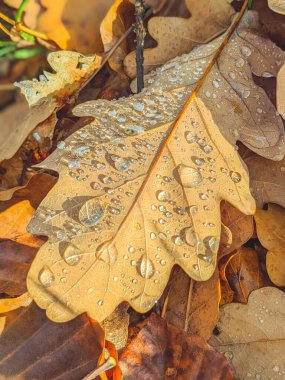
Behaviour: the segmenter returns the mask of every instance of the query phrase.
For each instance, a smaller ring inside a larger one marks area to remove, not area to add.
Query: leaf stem
[[[143,68],[144,60],[144,41],[146,34],[143,21],[144,16],[145,12],[145,7],[144,0],[135,0],[135,12],[136,20],[135,24],[136,40],[136,57],[137,79],[137,93],[141,92],[144,86],[144,66]]]
[[[21,22],[23,13],[29,1],[30,0],[22,0],[22,1],[18,9],[16,14],[15,19],[17,23],[20,22]]]

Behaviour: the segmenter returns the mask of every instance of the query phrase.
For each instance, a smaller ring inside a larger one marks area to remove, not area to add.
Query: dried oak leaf
[[[205,104],[193,94],[175,124],[172,115],[181,108],[180,97],[175,92],[145,91],[130,98],[113,101],[90,101],[76,107],[74,113],[78,116],[94,116],[94,121],[71,136],[50,156],[39,166],[59,171],[59,180],[40,206],[28,229],[31,233],[49,236],[49,241],[42,247],[33,263],[27,279],[28,290],[40,307],[47,309],[47,315],[55,321],[66,321],[85,311],[98,320],[103,320],[123,301],[128,301],[138,312],[147,312],[161,296],[173,265],[178,264],[195,280],[208,280],[214,272],[221,228],[219,204],[223,198],[246,214],[253,214],[256,205],[248,189],[248,176],[235,148],[224,139]],[[66,282],[60,281],[62,270],[67,270]]]
[[[247,303],[248,298],[252,291],[256,289],[270,285],[270,281],[268,281],[265,275],[262,270],[256,251],[250,248],[241,247],[236,253],[232,255],[226,263],[224,268],[226,279],[231,289],[234,291],[233,302]]]
[[[277,109],[281,116],[285,119],[285,64],[283,64],[277,75],[277,80],[276,97]],[[285,6],[284,4],[284,8],[285,10]]]
[[[253,291],[249,297],[248,304],[233,303],[222,307],[221,312],[220,319],[217,326],[220,333],[210,339],[210,344],[217,348],[221,352],[230,360],[237,374],[238,378],[245,379],[250,377],[256,379],[271,379],[276,380],[282,378],[285,372],[284,359],[285,325],[284,321],[285,311],[285,294],[281,290],[270,287],[267,287]]]
[[[284,128],[282,120],[263,89],[255,84],[252,76],[276,76],[280,68],[285,61],[285,53],[272,42],[260,36],[254,28],[258,28],[258,18],[255,12],[249,11],[245,16],[229,42],[225,47],[204,82],[203,87],[199,92],[198,96],[212,113],[215,120],[224,136],[232,144],[239,140],[250,149],[260,155],[273,160],[281,160],[284,155]],[[191,53],[176,58],[155,71],[145,76],[145,84],[149,90],[165,91],[173,93],[180,97],[182,106],[202,76],[223,36],[208,44],[194,49]]]
[[[268,7],[275,12],[280,14],[285,15],[285,7],[284,0],[268,0]]]
[[[102,362],[102,351],[105,345],[104,337],[104,333],[99,324],[88,319],[85,314],[65,324],[56,324],[47,319],[44,312],[33,303],[30,306],[12,311],[6,314],[6,321],[4,329],[0,339],[0,379],[7,379],[23,380],[34,379],[39,379],[80,380]]]
[[[230,231],[232,236],[232,240],[229,244],[225,244],[221,245],[219,251],[218,255],[219,259],[228,254],[239,248],[244,244],[252,237],[254,230],[253,216],[244,214],[230,204],[226,202],[221,202],[221,218],[222,222]]]
[[[211,278],[204,282],[198,282],[191,279],[186,274],[181,268],[177,268],[177,270],[174,274],[169,283],[169,289],[166,302],[167,307],[164,318],[173,325],[190,333],[195,334],[207,340],[211,337],[219,316],[220,287],[219,282],[219,272],[217,267]]]
[[[285,159],[276,162],[260,157],[252,152],[248,151],[241,155],[249,170],[250,184],[251,192],[255,199],[258,207],[261,208],[268,202],[275,203],[285,207]]]
[[[139,331],[126,348],[121,354],[119,359],[119,363],[124,379],[129,380],[137,378],[141,380],[156,379],[162,379],[213,380],[235,380],[236,378],[232,369],[224,356],[218,353],[201,338],[193,334],[188,334],[153,314],[138,326]]]
[[[284,208],[270,203],[268,210],[263,210],[257,209],[256,213],[254,217],[255,219],[258,238],[263,246],[268,249],[266,257],[266,266],[269,277],[274,284],[278,286],[285,286],[285,265],[284,242],[285,214]]]
[[[151,70],[177,56],[188,52],[198,45],[206,42],[225,31],[229,26],[231,19],[235,12],[227,0],[217,0],[214,2],[206,0],[201,0],[198,2],[194,0],[186,0],[186,5],[192,16],[188,19],[176,17],[152,17],[148,23],[148,32],[157,42],[157,47],[144,50],[144,67],[146,72]],[[135,51],[127,55],[124,61],[125,70],[128,76],[132,78],[136,77],[136,68]]]

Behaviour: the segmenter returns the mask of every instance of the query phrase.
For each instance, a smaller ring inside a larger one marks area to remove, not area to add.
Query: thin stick
[[[144,27],[143,20],[145,12],[145,7],[144,0],[135,0],[135,9],[136,21],[135,25],[136,39],[136,57],[137,79],[137,93],[141,92],[144,87],[144,65],[143,67],[144,61],[144,41],[146,34],[145,28]]]
[[[16,22],[21,22],[23,13],[29,1],[30,0],[22,0],[22,1],[19,8],[18,8],[15,18]]]

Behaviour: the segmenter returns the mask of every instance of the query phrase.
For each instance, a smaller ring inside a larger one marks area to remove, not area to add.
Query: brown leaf
[[[232,303],[221,308],[221,312],[220,319],[217,326],[219,334],[211,338],[210,343],[226,356],[230,360],[236,372],[239,379],[270,379],[277,380],[282,378],[285,371],[284,359],[285,339],[285,294],[281,290],[270,287],[267,287],[253,291],[249,297],[248,304]]]
[[[243,152],[242,157],[246,164],[249,170],[251,192],[255,199],[258,207],[262,208],[264,204],[269,203],[269,202],[278,204],[285,207],[285,158],[280,161],[274,162],[258,156],[252,152],[248,150]]]
[[[215,3],[212,3],[207,0],[201,0],[198,2],[194,0],[186,0],[186,4],[191,14],[189,19],[174,17],[152,17],[148,23],[148,32],[157,42],[157,47],[144,50],[144,67],[147,72],[165,63],[171,59],[184,53],[190,52],[193,48],[199,44],[205,43],[212,39],[226,30],[229,26],[231,18],[234,14],[234,10],[226,0],[215,0]],[[131,52],[124,60],[125,70],[129,77],[134,78],[136,75],[135,52]]]
[[[0,378],[20,380],[41,379],[50,380],[56,378],[62,380],[80,380],[93,369],[96,368],[101,360],[102,351],[105,344],[103,331],[98,323],[92,322],[84,315],[81,316],[68,323],[62,324],[56,324],[47,319],[44,312],[33,303],[29,307],[18,309],[6,314],[6,325],[0,339]]]
[[[247,303],[248,298],[252,291],[256,289],[270,285],[270,283],[266,278],[265,274],[262,272],[257,253],[253,249],[241,247],[235,254],[230,257],[225,266],[225,274],[230,287],[234,291],[233,302]]]
[[[139,331],[120,356],[119,364],[125,380],[138,379],[142,380],[157,379],[218,380],[234,380],[236,378],[231,368],[225,358],[219,354],[201,338],[195,335],[187,334],[183,331],[173,326],[154,314],[138,326]]]
[[[232,236],[232,243],[229,245],[224,245],[220,247],[218,255],[219,259],[237,249],[247,242],[252,236],[254,231],[253,216],[243,214],[236,208],[226,202],[221,202],[221,215],[222,223],[230,229]]]
[[[278,286],[285,286],[285,266],[284,243],[285,212],[284,208],[270,203],[268,210],[257,210],[254,217],[255,219],[258,238],[263,246],[269,250],[266,256],[266,264],[268,275],[273,283]]]
[[[211,337],[214,328],[218,319],[220,294],[219,277],[218,267],[215,271],[212,277],[208,280],[204,282],[198,282],[191,279],[186,274],[181,268],[177,268],[173,276],[170,280],[168,293],[166,303],[167,306],[164,318],[173,325],[190,333],[196,334],[206,340],[207,340]],[[191,281],[193,282],[191,287]]]
[[[221,228],[220,221],[220,203],[224,198],[245,214],[252,214],[256,206],[249,192],[247,173],[234,147],[224,139],[204,102],[193,93],[177,122],[172,114],[182,107],[176,93],[143,92],[136,96],[111,102],[103,101],[87,102],[76,107],[75,112],[78,116],[94,116],[94,121],[71,136],[40,166],[60,172],[59,180],[39,208],[29,228],[34,234],[49,235],[49,241],[42,247],[33,263],[28,276],[28,290],[39,305],[47,310],[47,316],[58,321],[66,321],[85,311],[98,320],[103,320],[123,301],[128,301],[138,312],[145,312],[151,308],[162,294],[173,265],[178,264],[195,280],[208,280],[214,272]],[[60,282],[60,274],[66,268],[69,272],[65,283]],[[226,37],[225,44],[234,28],[234,24]],[[220,38],[216,43],[216,48],[223,42]],[[157,117],[144,117],[157,112]],[[208,69],[214,65],[214,59]]]

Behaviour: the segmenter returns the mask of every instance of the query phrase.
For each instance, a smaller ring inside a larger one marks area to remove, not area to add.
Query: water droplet
[[[181,181],[184,187],[189,188],[193,188],[198,187],[201,183],[203,179],[201,173],[195,168],[190,167],[182,165],[180,165],[179,169],[178,169]]]
[[[240,49],[242,54],[247,57],[249,57],[252,53],[251,49],[247,46],[242,46]]]
[[[160,259],[160,263],[163,267],[164,266],[166,265],[166,261],[162,259],[161,261]]]
[[[150,235],[150,237],[152,240],[156,239],[156,234],[153,232],[151,232]]]
[[[230,173],[230,178],[231,178],[233,182],[238,183],[241,181],[241,177],[240,173],[232,171]]]
[[[207,98],[210,98],[211,97],[211,93],[208,91],[207,90],[205,94]]]
[[[192,143],[196,142],[198,138],[197,135],[192,132],[189,131],[185,133],[185,138],[188,143]]]
[[[167,235],[164,233],[160,232],[158,235],[158,237],[162,240],[166,240],[167,239]]]
[[[274,77],[274,74],[269,72],[264,71],[262,74],[262,77],[269,78]]]
[[[173,236],[173,241],[175,245],[180,246],[181,246],[185,243],[184,242],[181,236],[175,236],[174,238]]]
[[[86,202],[85,203],[81,208],[78,216],[80,221],[83,225],[87,227],[91,227],[94,226],[100,222],[103,217],[104,213],[104,207],[95,199],[91,199]]]
[[[213,147],[209,145],[205,145],[203,148],[203,151],[207,154],[211,153],[213,151]]]
[[[147,279],[151,278],[154,274],[154,266],[152,262],[148,257],[146,254],[142,255],[137,264],[137,271],[143,278]]]
[[[131,260],[131,262],[130,262],[132,266],[136,266],[137,262],[136,260]]]
[[[208,195],[204,193],[200,193],[199,196],[201,200],[207,200],[208,199]]]
[[[205,239],[209,240],[208,241],[208,244],[212,252],[216,252],[218,249],[219,245],[219,241],[216,237],[212,236]]]
[[[195,231],[193,226],[186,228],[183,231],[184,240],[185,240],[187,244],[193,247],[197,245],[197,239]]]
[[[245,63],[244,59],[240,57],[240,59],[239,57],[236,61],[236,66],[239,68],[243,67]]]
[[[100,306],[104,305],[103,304],[103,300],[98,300],[97,304]]]
[[[87,293],[90,294],[94,291],[94,288],[91,287],[87,289]]]
[[[53,285],[54,281],[55,281],[55,277],[53,273],[48,266],[44,266],[39,273],[39,277],[38,277],[41,284],[45,287],[49,287],[49,286]]]
[[[272,367],[272,370],[275,372],[279,372],[280,371],[280,367],[276,365]]]
[[[212,83],[213,87],[217,89],[218,88],[220,87],[220,84],[218,80],[213,80]]]
[[[158,200],[164,202],[169,201],[171,198],[169,193],[165,191],[161,190],[163,191],[158,191],[156,195]]]
[[[114,165],[117,170],[122,171],[127,171],[129,168],[131,164],[129,160],[123,158],[119,158],[115,161]]]
[[[205,164],[205,160],[202,158],[200,158],[196,156],[192,156],[191,158],[194,163],[198,166],[203,166]]]
[[[112,178],[108,176],[101,176],[100,178],[103,183],[106,184],[112,184],[113,182]]]
[[[135,253],[136,252],[136,248],[132,246],[131,245],[128,249],[129,252],[131,253]]]
[[[133,106],[133,108],[138,111],[143,111],[144,109],[144,104],[142,103],[136,102],[138,103],[134,103]]]
[[[160,224],[165,224],[166,222],[163,218],[159,218],[158,221]]]
[[[91,188],[95,190],[98,190],[102,188],[102,186],[97,182],[92,182],[90,185]]]
[[[63,242],[63,251],[62,255],[65,262],[69,265],[73,266],[78,264],[81,258],[81,252],[79,248],[78,248],[74,245],[70,243],[66,244],[67,243]]]
[[[229,72],[229,76],[231,79],[235,79],[236,77],[235,73],[233,72]]]

